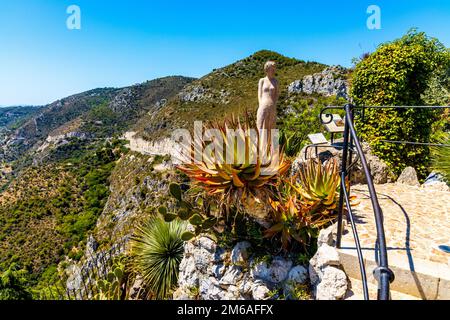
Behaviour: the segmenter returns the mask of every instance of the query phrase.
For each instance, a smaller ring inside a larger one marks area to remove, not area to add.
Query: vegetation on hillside
[[[193,121],[222,120],[231,114],[239,114],[244,110],[255,113],[258,105],[256,92],[259,78],[264,77],[264,65],[267,60],[274,60],[277,64],[277,78],[281,87],[279,112],[281,116],[286,106],[285,101],[288,97],[287,86],[292,82],[305,76],[322,71],[326,66],[315,62],[310,62],[289,58],[272,51],[262,50],[242,60],[222,68],[214,70],[209,74],[191,83],[180,94],[192,92],[193,88],[203,88],[202,98],[184,101],[178,96],[173,97],[157,114],[148,115],[140,120],[135,128],[138,134],[149,140],[154,140],[160,137],[170,135],[172,128],[189,128],[193,126]]]
[[[30,284],[37,284],[41,277],[50,277],[56,270],[55,266],[66,255],[75,260],[81,257],[83,250],[83,244],[89,231],[93,229],[109,195],[108,180],[116,161],[121,154],[120,141],[111,143],[99,144],[96,148],[81,146],[84,152],[75,152],[56,162],[51,162],[39,167],[30,167],[3,192],[0,202],[0,270],[7,270],[11,264],[15,263],[28,271]]]

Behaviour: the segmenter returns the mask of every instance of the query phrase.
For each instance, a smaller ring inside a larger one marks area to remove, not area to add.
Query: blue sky
[[[352,58],[368,51],[373,51],[379,43],[401,37],[410,27],[416,27],[441,40],[446,46],[450,48],[450,1],[446,0],[349,0],[345,1],[323,0],[318,1],[294,0],[251,1],[245,0],[191,0],[146,0],[111,1],[103,0],[30,0],[26,1],[2,0],[0,4],[0,105],[46,104],[63,97],[97,87],[115,86],[120,87],[168,75],[182,75],[200,77],[213,69],[233,62],[261,49],[270,49],[288,56],[330,64],[351,65]],[[367,7],[372,4],[381,7],[382,30],[370,30],[366,27]],[[74,4],[81,8],[81,30],[68,30],[66,26],[67,7]]]

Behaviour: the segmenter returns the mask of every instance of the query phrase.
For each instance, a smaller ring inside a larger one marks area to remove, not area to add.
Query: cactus
[[[204,214],[202,209],[196,207],[188,201],[183,199],[183,194],[179,185],[175,183],[171,183],[169,187],[169,193],[176,201],[176,210],[173,212],[169,212],[168,208],[164,206],[159,207],[158,211],[162,216],[166,222],[171,222],[178,218],[178,219],[189,222],[194,228],[194,232],[187,232],[183,233],[182,238],[184,241],[188,241],[202,233],[209,231],[217,224],[218,220],[216,217],[212,217]],[[199,202],[202,205],[204,205],[202,198]]]
[[[123,285],[126,281],[125,268],[123,264],[117,259],[113,265],[112,271],[108,272],[105,279],[99,279],[96,281],[98,292],[94,297],[95,300],[119,300],[122,298],[123,288],[122,290]]]

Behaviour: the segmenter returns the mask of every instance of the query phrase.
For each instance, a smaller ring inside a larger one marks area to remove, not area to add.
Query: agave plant
[[[270,238],[280,234],[282,248],[287,251],[293,239],[294,240],[306,247],[310,244],[310,240],[316,237],[319,230],[332,221],[335,217],[326,211],[320,210],[316,203],[302,201],[301,196],[293,185],[292,181],[284,181],[278,194],[277,200],[270,200],[274,222],[273,226],[266,230],[264,236]]]
[[[180,170],[187,174],[196,185],[201,187],[211,195],[219,195],[223,203],[228,204],[245,202],[250,198],[260,198],[270,193],[270,187],[277,184],[280,176],[286,175],[291,163],[285,159],[282,152],[274,151],[274,147],[270,142],[270,137],[260,136],[253,119],[247,114],[242,122],[234,117],[221,123],[217,122],[212,124],[203,130],[215,130],[223,144],[220,148],[211,148],[211,144],[203,143],[199,146],[194,146],[194,154],[189,149],[190,163],[179,166]],[[196,152],[204,153],[201,161],[195,158]],[[229,132],[237,134],[230,140]]]
[[[184,252],[183,241],[180,236],[186,231],[187,223],[180,220],[175,220],[169,223],[165,222],[160,216],[153,217],[141,226],[137,228],[137,231],[131,240],[131,245],[132,267],[135,272],[142,276],[144,282],[151,295],[158,299],[164,299],[168,298],[172,290],[177,283],[179,266]]]
[[[319,160],[310,159],[305,163],[298,173],[298,179],[292,179],[297,181],[293,184],[293,188],[300,194],[302,201],[311,206],[316,207],[322,207],[328,212],[336,208],[337,194],[340,184],[340,179],[338,165],[337,161],[333,158],[330,158],[324,166]]]

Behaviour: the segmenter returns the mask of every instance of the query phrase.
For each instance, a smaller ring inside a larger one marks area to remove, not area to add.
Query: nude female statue
[[[276,105],[279,95],[279,87],[277,79],[275,77],[276,67],[274,61],[269,61],[265,63],[264,69],[266,74],[265,78],[260,79],[259,83],[258,94],[259,107],[257,113],[257,125],[258,129],[263,129],[263,128],[268,130],[275,129],[276,123]]]

